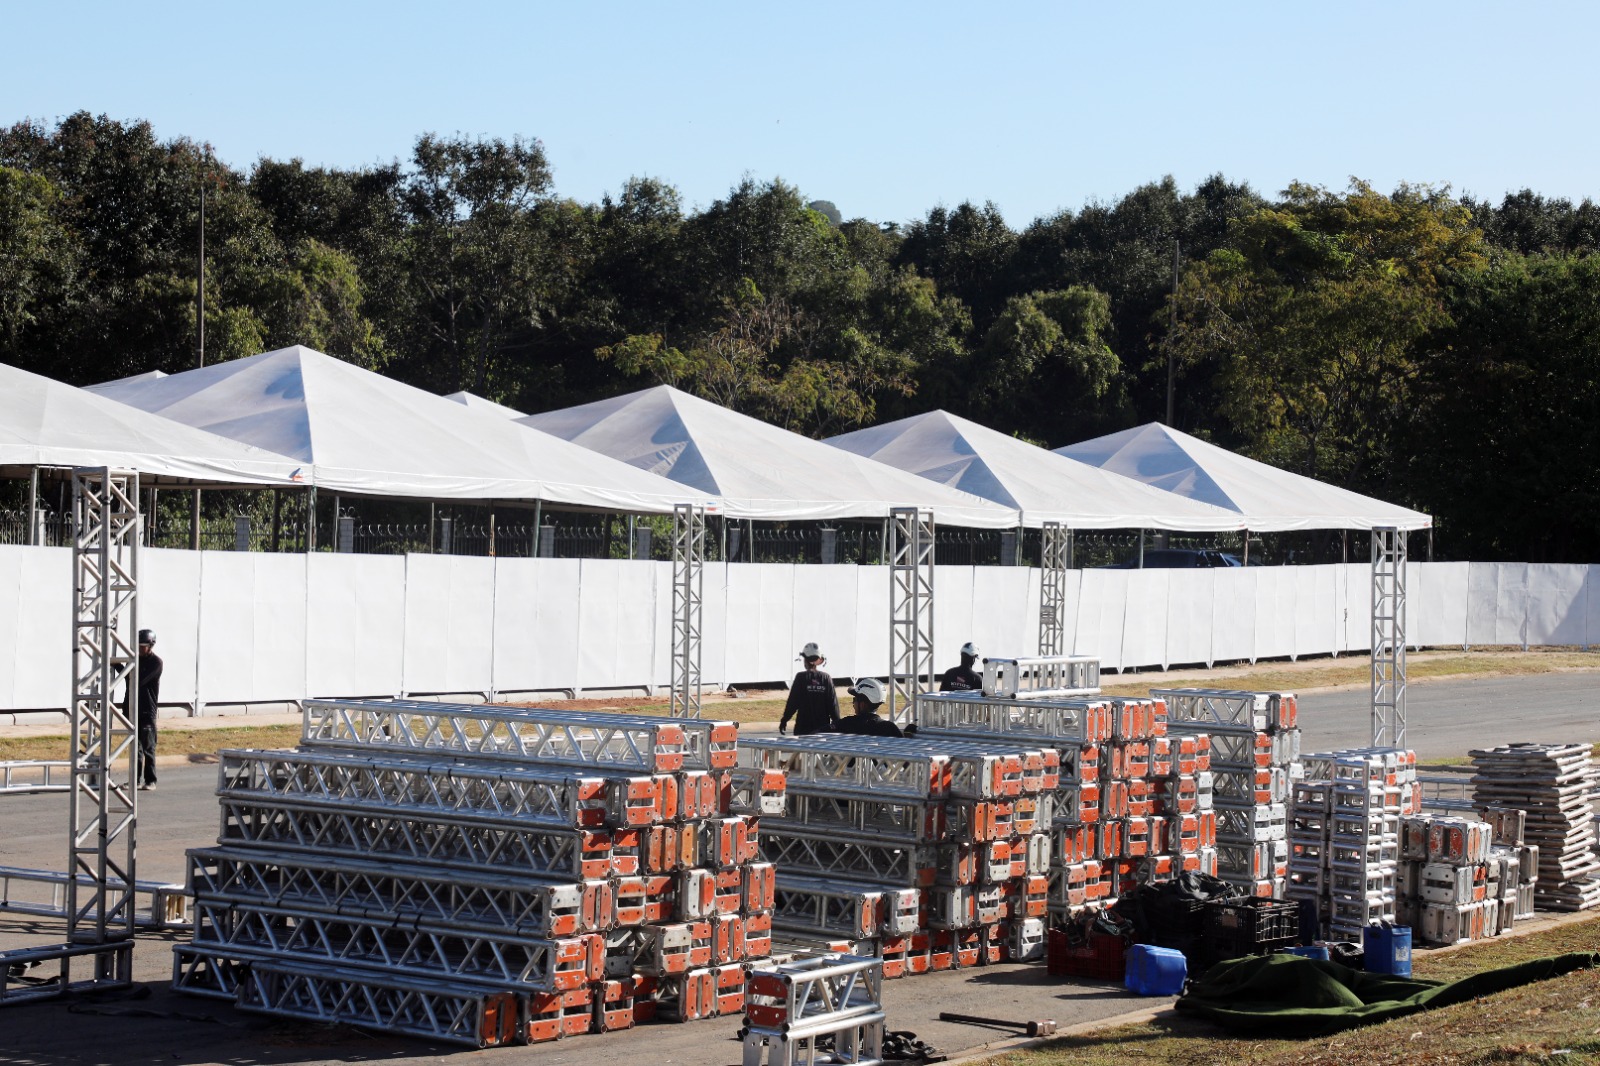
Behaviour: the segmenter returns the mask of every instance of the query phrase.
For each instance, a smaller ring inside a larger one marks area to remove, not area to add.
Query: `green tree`
[[[0,165],[0,358],[21,364],[41,318],[65,301],[74,281],[79,250],[56,216],[60,196],[52,184],[44,177]]]
[[[1057,442],[1096,435],[1108,421],[1101,414],[1107,409],[1118,413],[1120,362],[1106,341],[1112,321],[1107,295],[1091,288],[1073,287],[1012,297],[985,335],[980,351],[982,416],[987,420]]]

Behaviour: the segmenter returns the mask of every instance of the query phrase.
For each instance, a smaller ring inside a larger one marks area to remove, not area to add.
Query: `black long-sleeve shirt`
[[[136,715],[154,718],[158,709],[160,681],[164,666],[163,660],[153,652],[139,654],[138,666],[138,697],[136,707]]]
[[[832,677],[823,670],[809,669],[797,673],[790,687],[779,729],[785,728],[791,719],[795,720],[795,735],[800,736],[817,733],[837,731],[840,716],[837,694]]]
[[[977,672],[968,667],[958,666],[949,669],[941,676],[940,691],[977,691],[982,689],[982,679]]]

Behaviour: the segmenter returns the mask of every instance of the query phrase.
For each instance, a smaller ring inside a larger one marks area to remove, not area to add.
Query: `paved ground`
[[[135,957],[139,996],[100,1003],[53,1003],[11,1008],[0,1019],[0,1063],[34,1066],[45,1064],[256,1064],[362,1062],[382,1059],[415,1062],[462,1061],[462,1053],[414,1042],[273,1021],[241,1014],[224,1003],[177,997],[168,988],[171,938],[142,937]],[[1410,690],[1410,742],[1424,758],[1460,755],[1473,746],[1519,740],[1600,740],[1600,674],[1555,674],[1426,683]],[[891,1027],[910,1029],[953,1054],[996,1040],[1010,1042],[1004,1033],[935,1022],[940,1009],[1018,1018],[1051,1017],[1064,1026],[1107,1018],[1151,1004],[1113,987],[1050,980],[1037,966],[1005,966],[903,979],[885,985]],[[214,767],[205,765],[163,766],[159,791],[141,794],[140,877],[181,881],[184,849],[213,841],[218,828]],[[738,1020],[720,1019],[691,1024],[650,1026],[627,1033],[489,1053],[496,1062],[558,1064],[592,1062],[601,1054],[699,1066],[721,1066],[739,1061],[739,1046],[731,1039]],[[60,796],[0,797],[0,865],[61,869],[65,862],[66,799]],[[1362,744],[1369,738],[1365,690],[1311,692],[1301,699],[1307,750]],[[0,917],[0,949],[60,941],[63,932],[58,922]]]

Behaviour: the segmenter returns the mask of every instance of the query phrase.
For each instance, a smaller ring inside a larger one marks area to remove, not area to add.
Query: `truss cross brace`
[[[1372,622],[1371,679],[1372,723],[1373,745],[1377,747],[1406,747],[1406,588],[1407,544],[1405,531],[1392,527],[1376,527],[1371,530]]]
[[[673,548],[673,633],[671,689],[671,715],[682,718],[700,718],[702,713],[702,655],[704,571],[706,528],[706,512],[703,506],[680,504],[674,507]]]
[[[900,725],[913,720],[915,697],[933,685],[935,675],[933,655],[933,599],[935,544],[935,525],[932,512],[912,507],[892,508],[889,526],[890,600],[890,670],[887,715]]]
[[[1067,574],[1069,563],[1069,543],[1070,531],[1057,522],[1044,522],[1041,531],[1040,602],[1038,656],[1055,656],[1064,654],[1064,620]]]

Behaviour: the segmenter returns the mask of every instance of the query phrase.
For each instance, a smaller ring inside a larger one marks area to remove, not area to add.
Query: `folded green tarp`
[[[1600,953],[1568,953],[1482,973],[1450,983],[1366,973],[1331,962],[1290,955],[1255,956],[1221,962],[1193,982],[1175,1007],[1213,1021],[1227,1029],[1286,1038],[1321,1036],[1459,1002],[1600,965]]]

